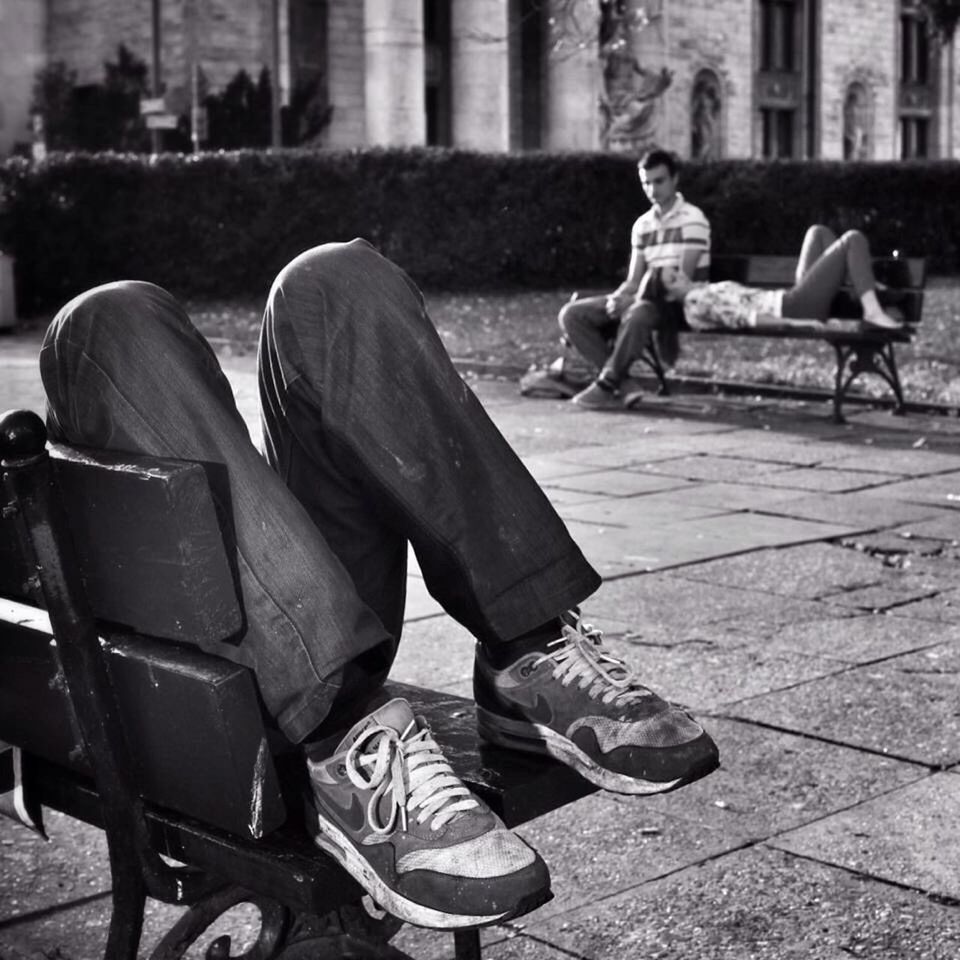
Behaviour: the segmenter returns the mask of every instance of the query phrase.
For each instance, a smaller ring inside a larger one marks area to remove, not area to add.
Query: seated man
[[[676,326],[683,316],[665,298],[660,279],[663,268],[676,268],[692,280],[706,280],[710,261],[710,226],[703,212],[678,193],[679,165],[674,155],[655,149],[639,160],[639,179],[652,207],[637,219],[631,230],[631,257],[626,280],[610,294],[571,301],[560,310],[559,322],[566,339],[599,373],[595,380],[573,398],[573,402],[588,408],[618,408],[636,401],[640,394],[627,380],[631,364],[641,356],[654,330],[662,330],[661,359],[670,366],[676,359]]]
[[[693,719],[640,684],[628,666],[606,653],[599,633],[580,621],[576,608],[600,583],[543,494],[452,366],[411,279],[363,240],[314,248],[291,261],[272,285],[261,331],[259,383],[267,459],[254,448],[216,357],[175,300],[156,285],[130,281],[101,286],[76,298],[61,310],[47,333],[40,359],[52,439],[101,448],[226,465],[246,626],[243,636],[207,645],[208,651],[253,669],[266,709],[290,742],[301,744],[311,783],[311,829],[319,846],[332,853],[378,903],[401,919],[425,926],[454,928],[496,922],[543,900],[550,883],[544,862],[457,779],[427,728],[404,700],[387,700],[382,689],[401,635],[408,542],[413,545],[430,592],[476,637],[475,686],[482,735],[511,747],[554,755],[603,788],[636,795],[667,790],[699,778],[718,766],[717,746]]]

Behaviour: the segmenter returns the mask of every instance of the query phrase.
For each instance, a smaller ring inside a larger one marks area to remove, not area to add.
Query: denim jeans
[[[550,619],[590,595],[600,583],[542,492],[452,366],[416,288],[403,272],[362,240],[313,248],[283,269],[270,290],[261,336],[259,382],[267,458],[255,449],[213,352],[171,295],[150,283],[127,281],[101,286],[74,299],[54,318],[41,350],[41,372],[48,399],[48,422],[52,439],[98,448],[224,464],[228,476],[241,592],[247,625],[245,636],[208,645],[208,651],[253,668],[267,709],[290,740],[300,742],[326,717],[347,676],[379,683],[392,659],[402,626],[407,543],[412,544],[429,591],[483,643],[503,642]]]

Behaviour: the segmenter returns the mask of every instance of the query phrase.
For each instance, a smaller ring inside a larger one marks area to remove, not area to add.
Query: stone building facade
[[[120,44],[151,63],[154,12],[160,16],[161,81],[171,111],[188,113],[195,69],[200,68],[210,90],[219,90],[242,68],[255,77],[265,65],[278,76],[282,102],[305,93],[323,106],[324,124],[310,141],[320,147],[438,144],[490,151],[611,149],[635,152],[656,143],[689,157],[899,158],[960,156],[959,52],[931,38],[916,0],[611,0],[603,5],[597,0],[4,0],[0,5],[0,156],[31,138],[30,108],[33,79],[44,63],[64,62],[80,83],[98,83]]]

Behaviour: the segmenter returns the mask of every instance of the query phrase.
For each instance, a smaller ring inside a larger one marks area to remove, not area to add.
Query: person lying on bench
[[[830,229],[820,224],[807,229],[797,265],[795,284],[788,289],[764,289],[751,287],[732,281],[709,283],[694,283],[679,271],[665,272],[663,281],[670,297],[682,302],[684,317],[690,328],[697,330],[762,326],[766,322],[776,322],[782,319],[828,319],[832,301],[843,286],[849,283],[861,301],[864,324],[883,329],[899,329],[903,323],[885,312],[878,301],[868,242],[863,234],[855,230],[847,231],[838,239]]]
[[[601,788],[629,794],[663,792],[700,778],[719,766],[718,747],[697,721],[641,684],[630,667],[606,652],[600,633],[580,619],[577,606],[601,584],[550,503],[455,370],[425,310],[422,295],[405,273],[363,240],[317,246],[283,268],[269,293],[259,343],[259,388],[266,457],[255,449],[214,353],[169,292],[146,282],[125,281],[94,288],[68,303],[51,323],[40,356],[51,439],[96,448],[222,464],[226,466],[246,629],[230,642],[208,643],[207,651],[252,668],[268,714],[290,741],[302,745],[311,787],[309,827],[319,846],[331,853],[381,906],[404,921],[445,929],[502,921],[546,899],[549,873],[538,854],[510,831],[455,775],[426,727],[403,699],[388,700],[381,688],[396,653],[402,627],[408,543],[412,545],[430,593],[477,638],[473,678],[481,734],[496,744],[555,756]]]

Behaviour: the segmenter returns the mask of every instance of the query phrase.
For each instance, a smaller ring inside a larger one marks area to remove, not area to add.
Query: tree
[[[934,31],[945,44],[950,42],[954,35],[958,21],[960,21],[960,0],[921,0],[920,6],[927,14]]]

